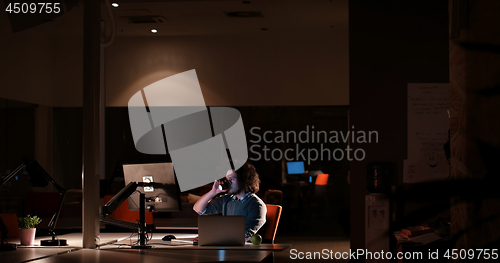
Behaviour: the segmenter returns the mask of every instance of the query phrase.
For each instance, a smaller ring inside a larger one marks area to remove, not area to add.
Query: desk
[[[11,251],[0,251],[0,258],[2,262],[11,263],[23,262],[38,259],[54,256],[54,255],[65,254],[69,252],[78,250],[80,248],[64,247],[40,247],[36,248],[32,247],[18,247],[18,249]]]
[[[80,249],[83,247],[82,238],[82,233],[72,233],[68,234],[60,235],[56,236],[60,239],[64,239],[67,240],[67,246],[53,247],[44,247],[40,246],[40,241],[50,239],[52,238],[48,236],[40,236],[35,238],[34,246],[20,246],[20,240],[15,238],[8,238],[7,241],[12,244],[17,244],[19,249],[34,248],[48,249],[49,248],[58,248],[69,249],[76,248]],[[98,245],[104,245],[122,241],[122,240],[126,240],[130,238],[131,234],[127,233],[100,233]]]
[[[175,234],[177,239],[172,241],[162,241],[162,237],[168,233],[153,234],[152,239],[147,243],[157,249],[180,250],[250,250],[273,251],[281,251],[291,246],[288,244],[268,244],[254,245],[251,243],[247,243],[243,246],[205,246],[193,245],[188,242],[193,238],[197,236],[197,234]],[[134,236],[134,238],[127,238],[130,236],[126,236],[128,237],[112,243],[113,244],[108,243],[105,245],[101,246],[101,249],[106,249],[110,248],[114,249],[120,246],[127,246],[131,245],[136,242],[137,236]],[[112,237],[108,236],[107,238],[109,239]]]
[[[28,261],[36,263],[49,262],[66,262],[70,263],[89,262],[116,262],[125,263],[146,262],[151,263],[160,262],[164,263],[171,259],[171,262],[215,262],[219,261],[240,262],[273,262],[273,255],[274,251],[281,251],[291,246],[287,244],[263,244],[256,246],[249,244],[242,246],[230,246],[226,247],[218,246],[194,246],[191,244],[183,244],[171,245],[171,242],[160,240],[167,233],[154,234],[152,239],[148,243],[155,247],[152,249],[129,249],[126,245],[136,242],[137,237],[124,233],[101,233],[99,243],[99,249],[82,249],[82,233],[74,233],[59,236],[60,239],[66,239],[69,246],[61,247],[41,247],[38,245],[30,247],[21,246],[15,251],[10,251],[0,252],[0,258],[6,262],[12,263]],[[194,234],[175,234],[178,240],[189,240],[197,235]],[[35,243],[39,245],[39,241],[49,237],[37,237]],[[8,240],[12,243],[16,243],[16,240]]]
[[[417,260],[407,259],[399,259],[397,263],[403,263],[407,262],[427,260],[434,262],[450,262],[449,258],[444,257],[444,253],[452,249],[454,247],[445,239],[443,239],[434,232],[429,233],[418,236],[408,239],[405,237],[400,235],[399,231],[394,233],[395,236],[398,241],[396,247],[396,251],[400,253],[420,254],[422,255],[421,259]],[[431,255],[435,258],[429,258],[431,252],[437,252]]]
[[[72,233],[58,236],[61,239],[66,239],[68,243],[68,246],[52,247],[43,247],[39,245],[41,240],[51,239],[47,236],[41,237],[36,237],[34,244],[34,246],[20,246],[19,239],[10,238],[6,240],[10,243],[19,245],[17,249],[13,251],[0,251],[0,258],[2,262],[14,263],[30,261],[39,262],[35,260],[43,259],[80,250],[82,247],[82,233]],[[122,233],[102,233],[100,241],[101,245],[118,241],[125,239],[130,236]]]
[[[107,250],[87,249],[83,249],[70,253],[62,254],[33,261],[35,263],[87,263],[91,262],[100,263],[106,262],[113,263],[119,262],[124,263],[134,263],[143,262],[154,263],[177,262],[216,262],[220,261],[239,262],[262,262],[271,257],[272,251],[253,251],[235,250],[231,251],[221,250],[171,250],[151,249],[147,250],[125,249],[111,249]]]

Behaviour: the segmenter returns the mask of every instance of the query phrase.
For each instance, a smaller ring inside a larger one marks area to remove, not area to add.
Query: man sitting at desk
[[[227,190],[219,190],[220,181],[216,180],[213,185],[211,190],[200,198],[193,206],[194,211],[201,215],[206,214],[213,214],[222,213],[222,215],[241,215],[245,216],[245,239],[248,240],[263,226],[266,220],[266,214],[267,212],[265,203],[255,194],[259,189],[260,179],[253,165],[246,163],[235,172],[231,170],[227,172],[226,179],[231,183],[231,187]],[[227,192],[227,194],[214,198],[218,193]]]

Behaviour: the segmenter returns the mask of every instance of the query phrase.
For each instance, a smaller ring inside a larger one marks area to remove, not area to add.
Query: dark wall
[[[257,138],[250,134],[250,129],[256,126],[260,129],[253,132],[262,136],[264,132],[291,131],[298,133],[307,129],[317,131],[347,131],[348,106],[281,106],[265,107],[249,106],[247,107],[235,107],[240,111],[246,131],[248,148],[254,145],[251,141]],[[131,132],[127,107],[107,107],[106,112],[106,128],[105,132],[106,154],[106,163],[105,180],[102,185],[101,194],[115,194],[124,186],[123,177],[120,170],[122,164],[137,163],[171,162],[170,157],[166,155],[156,155],[142,154],[135,149]],[[62,178],[58,183],[68,189],[72,188],[81,189],[82,141],[82,108],[53,108],[53,145],[54,149],[53,174],[54,178]],[[271,188],[275,189],[281,187],[281,160],[264,160],[262,147],[266,146],[271,150],[276,149],[296,148],[294,143],[267,143],[262,141],[258,144],[261,148],[254,151],[261,153],[261,159],[252,161],[257,168],[262,180],[262,192]],[[348,206],[348,199],[347,172],[349,168],[349,164],[346,159],[339,161],[324,156],[316,161],[311,161],[311,165],[318,166],[323,172],[331,174],[331,181],[338,181],[334,195],[338,196],[343,206]],[[300,149],[320,149],[320,144],[312,143],[310,139],[308,144],[298,142]],[[345,148],[345,143],[330,144],[324,143],[324,149]],[[249,151],[249,158],[256,159],[257,155]],[[307,169],[311,168],[306,159],[297,159],[305,162]],[[296,160],[293,155],[290,160]],[[268,139],[275,138],[269,135]]]
[[[259,195],[263,196],[266,190],[271,189],[282,190],[284,195],[282,218],[280,222],[280,233],[285,234],[316,236],[329,234],[340,235],[348,231],[349,217],[349,188],[347,181],[349,162],[345,159],[338,161],[324,156],[308,165],[306,159],[302,158],[297,159],[290,154],[289,158],[294,161],[305,161],[306,170],[315,165],[324,172],[330,175],[327,190],[327,198],[330,204],[328,208],[319,206],[326,202],[311,204],[313,190],[312,185],[307,190],[302,182],[302,188],[298,187],[303,179],[295,178],[291,176],[287,177],[289,184],[282,185],[282,160],[264,159],[263,150],[264,145],[268,150],[267,158],[272,150],[296,149],[297,145],[301,149],[320,149],[321,145],[311,140],[307,143],[293,142],[284,143],[276,142],[275,135],[277,131],[293,131],[297,133],[305,131],[309,127],[311,133],[314,125],[314,131],[339,131],[346,132],[348,124],[348,106],[245,106],[236,108],[240,111],[246,132],[248,148],[259,145],[253,150],[261,155],[259,161],[256,154],[249,150],[249,157],[256,168],[260,178],[261,182]],[[139,153],[135,148],[132,137],[128,115],[128,109],[124,107],[111,107],[106,110],[106,184],[101,186],[101,193],[105,187],[106,194],[116,194],[124,185],[123,176],[119,169],[122,163],[134,163],[165,162],[170,161],[168,155],[149,155]],[[318,226],[310,211],[327,210],[328,217],[321,220],[322,225]],[[346,147],[346,143],[323,143],[323,148],[333,149]],[[251,134],[250,130],[256,127],[260,129],[252,132],[261,136],[268,131],[267,140],[272,142],[257,141],[257,137]],[[202,189],[198,188],[188,192],[195,194],[203,194]],[[303,196],[298,196],[301,188]]]
[[[298,133],[305,130],[307,126],[316,131],[346,131],[348,106],[278,106],[268,107],[248,106],[246,107],[236,107],[241,113],[247,137],[247,146],[250,147],[256,143],[249,142],[257,139],[249,131],[254,127],[259,127],[252,132],[261,136],[264,132],[291,131]],[[135,149],[129,123],[127,107],[109,107],[106,111],[106,178],[111,185],[116,168],[123,163],[141,163],[170,161],[169,156],[141,154]],[[258,144],[261,148],[254,150],[262,155],[259,161],[256,154],[249,152],[249,158],[254,159],[253,163],[257,168],[265,188],[277,188],[281,182],[281,160],[265,160],[262,149],[265,145],[269,150],[295,147],[294,143],[266,143],[262,141]],[[330,172],[334,175],[341,176],[345,183],[349,164],[346,160],[336,161],[331,158],[329,162],[326,156],[312,163],[321,167],[325,173]],[[301,149],[320,148],[318,143],[299,143]],[[345,148],[345,144],[334,145],[325,143],[324,147],[335,148]],[[299,160],[306,161],[306,169],[308,169],[307,160]],[[268,139],[275,138],[269,135]]]
[[[82,113],[82,108],[78,107],[67,107],[63,108],[53,108],[53,168],[54,178],[59,178],[58,184],[67,189],[82,189]]]
[[[0,99],[0,178],[6,176],[20,165],[23,160],[22,155],[34,156],[35,152],[35,109],[36,105],[4,99]],[[31,191],[31,186],[27,175],[23,175],[23,172],[18,172],[16,176],[12,178],[0,188],[0,211],[7,213],[19,213],[22,206],[22,200],[27,192]]]
[[[365,222],[364,197],[367,193],[366,166],[369,162],[389,162],[395,165],[393,176],[390,180],[393,185],[402,184],[403,169],[402,164],[407,155],[407,83],[449,83],[448,48],[448,0],[416,1],[386,1],[352,0],[349,3],[350,94],[350,124],[355,126],[357,130],[375,130],[379,132],[379,142],[375,144],[353,145],[353,147],[363,147],[366,151],[365,161],[351,163],[350,177],[351,187],[351,249],[364,248],[364,226]]]

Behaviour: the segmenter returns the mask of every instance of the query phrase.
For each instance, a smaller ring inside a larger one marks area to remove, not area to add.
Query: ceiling
[[[128,78],[116,77],[114,84],[118,94],[123,87],[135,88],[138,81],[152,81],[157,75],[137,75],[139,71],[155,72],[163,60],[169,60],[172,72],[183,70],[183,65],[193,65],[214,78],[206,78],[204,85],[211,88],[213,105],[237,101],[246,102],[249,96],[273,90],[264,104],[304,104],[302,96],[296,102],[280,95],[286,88],[289,94],[300,94],[301,87],[316,83],[310,94],[325,94],[323,105],[345,105],[348,101],[348,0],[197,0],[177,0],[150,1],[124,0],[118,2],[120,6],[112,9],[116,28],[116,40],[112,44],[108,54],[111,58],[111,50],[127,52],[127,58],[137,58],[136,64],[122,61],[122,54],[115,55],[116,68],[132,72]],[[0,97],[46,105],[72,106],[81,104],[81,93],[82,61],[84,0],[62,0],[65,4],[65,13],[51,18],[34,16],[30,14],[14,19],[5,12],[0,12],[0,56],[1,77],[8,78],[11,89],[0,89]],[[129,17],[160,16],[164,22],[150,24],[139,24],[129,23]],[[101,0],[101,15],[106,27],[104,39],[109,39],[111,32],[111,18],[107,11],[105,1]],[[238,98],[218,98],[227,88],[239,86],[250,93],[235,94]],[[256,12],[262,15],[256,17],[229,17],[227,12]],[[20,22],[25,25],[35,25],[16,32],[11,22]],[[246,59],[239,67],[229,66],[224,62],[236,60]],[[262,78],[252,78],[242,87],[241,80],[253,75],[258,73]],[[166,41],[177,46],[164,50],[161,46]],[[221,63],[216,69],[208,61]],[[310,98],[307,103],[317,103],[316,98]],[[232,72],[228,78],[215,78]],[[262,87],[262,91],[252,91],[257,86]],[[152,28],[158,29],[158,34],[151,33]],[[153,55],[140,53],[158,51]],[[263,80],[266,84],[254,83]]]
[[[256,0],[244,1],[238,0],[216,1],[192,1],[188,0],[182,1],[154,1],[146,2],[126,0],[118,2],[121,6],[112,9],[117,26],[117,36],[145,36],[152,35],[151,31],[152,27],[158,30],[157,35],[209,35],[232,34],[259,34],[265,32],[282,32],[293,33],[330,30],[341,27],[347,27],[347,0],[279,1],[267,0]],[[140,24],[129,23],[129,17],[153,16],[165,18],[164,22]],[[249,12],[259,12],[262,17],[244,17]],[[231,12],[241,12],[242,17],[232,17],[225,14]],[[109,16],[103,5],[102,14],[106,21],[110,21]]]
[[[116,36],[166,36],[199,35],[261,34],[288,33],[296,34],[321,32],[331,34],[341,32],[345,35],[348,25],[348,0],[316,0],[300,1],[254,0],[245,1],[237,0],[155,0],[149,1],[123,0],[121,1],[109,1],[119,3],[118,8],[111,8],[116,24]],[[48,22],[44,20],[42,24],[26,30],[36,31],[47,36],[83,35],[83,1],[67,0],[72,2],[70,6],[74,6],[67,13]],[[1,12],[0,17],[0,34],[13,34],[9,22],[13,20],[8,18],[6,12]],[[111,30],[111,19],[106,7],[106,3],[102,1],[101,15],[106,25],[106,33],[109,37]],[[134,24],[129,21],[131,17],[159,18],[163,22]],[[257,17],[232,17],[225,14],[229,12],[244,12],[239,14],[245,15],[249,12],[257,12],[263,16]],[[31,15],[25,15],[22,20],[41,19]],[[151,33],[152,28],[159,30],[156,34]]]

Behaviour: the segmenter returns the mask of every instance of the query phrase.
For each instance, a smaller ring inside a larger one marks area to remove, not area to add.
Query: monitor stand
[[[130,248],[137,249],[148,249],[153,247],[149,245],[146,245],[146,239],[147,241],[146,235],[147,235],[146,231],[145,214],[145,201],[146,201],[144,193],[140,193],[140,220],[139,225],[140,223],[139,234],[139,245],[134,245]]]

